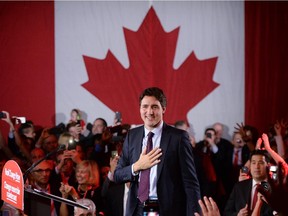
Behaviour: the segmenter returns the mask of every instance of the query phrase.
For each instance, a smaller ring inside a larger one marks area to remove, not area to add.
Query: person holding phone
[[[25,123],[21,123],[20,119],[24,119],[22,116],[19,120],[18,117],[14,116],[11,117],[9,112],[5,111],[0,112],[2,113],[2,117],[1,119],[7,123],[10,127],[9,133],[8,136],[8,146],[9,148],[15,155],[17,157],[21,160],[29,163],[29,162],[33,161],[31,159],[30,151],[35,147],[35,133],[33,124],[31,121],[27,122],[26,121],[26,117],[25,119]]]
[[[200,184],[201,191],[201,195],[204,196],[211,197],[218,203],[220,212],[222,212],[224,208],[225,204],[225,199],[226,193],[223,181],[223,167],[225,166],[225,162],[226,147],[220,143],[216,144],[216,131],[213,127],[209,127],[205,129],[203,139],[197,143],[194,149],[195,160],[197,172]]]

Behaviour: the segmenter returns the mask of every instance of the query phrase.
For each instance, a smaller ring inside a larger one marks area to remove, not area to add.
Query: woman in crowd
[[[76,165],[76,178],[78,185],[76,188],[67,184],[62,183],[60,190],[63,198],[67,198],[72,200],[83,199],[89,199],[93,201],[96,206],[97,211],[97,215],[102,215],[103,204],[101,198],[100,177],[99,170],[98,166],[96,162],[91,160],[85,160]],[[67,215],[73,215],[73,208],[68,207],[65,203],[61,203],[60,214],[64,216]]]

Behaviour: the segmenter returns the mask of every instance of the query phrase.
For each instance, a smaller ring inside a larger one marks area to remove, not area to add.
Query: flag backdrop
[[[282,118],[288,120],[286,104],[288,90],[287,86],[288,10],[288,3],[284,2],[158,2],[99,2],[95,1],[79,2],[56,1],[58,2],[0,2],[0,80],[1,84],[0,93],[1,98],[0,109],[9,111],[11,115],[25,116],[37,125],[52,126],[61,122],[68,123],[71,108],[78,108],[82,111],[84,120],[91,123],[97,117],[105,118],[108,124],[112,124],[115,111],[122,111],[124,123],[141,124],[139,113],[138,96],[143,89],[150,86],[158,86],[164,90],[168,98],[168,105],[164,119],[172,124],[177,120],[183,119],[189,122],[197,140],[201,139],[205,128],[218,121],[227,126],[227,133],[232,134],[235,124],[241,122],[255,126],[262,132],[266,131],[270,123]],[[6,130],[7,125],[1,122],[1,129]]]

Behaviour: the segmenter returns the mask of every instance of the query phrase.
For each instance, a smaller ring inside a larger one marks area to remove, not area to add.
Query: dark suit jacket
[[[246,204],[248,204],[248,208],[250,209],[251,197],[252,183],[252,179],[249,179],[236,183],[228,200],[224,211],[224,215],[231,216],[236,216],[241,209],[245,207]],[[263,206],[261,207],[261,211],[260,215],[263,216],[272,216],[273,214],[273,210],[264,202]]]
[[[200,199],[200,191],[193,158],[192,147],[190,143],[188,133],[182,130],[169,126],[164,123],[160,145],[162,152],[161,161],[158,165],[157,170],[157,193],[159,204],[160,215],[168,216],[171,215],[194,215],[194,212],[200,212],[200,208],[198,204],[198,199]],[[138,160],[142,150],[142,143],[144,135],[144,125],[137,128],[131,129],[127,135],[123,147],[123,151],[114,174],[114,179],[117,183],[131,181],[131,185],[127,202],[127,208],[126,215],[132,216],[138,202],[137,196],[138,188],[138,176],[133,176],[131,170],[131,165]]]
[[[107,177],[104,182],[102,186],[102,190],[101,194],[104,200],[105,212],[107,216],[122,216],[123,214],[124,190],[125,192],[125,183],[123,183],[117,184],[109,180],[109,178]]]

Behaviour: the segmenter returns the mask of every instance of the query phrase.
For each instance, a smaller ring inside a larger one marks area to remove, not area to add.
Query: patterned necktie
[[[142,169],[140,179],[138,193],[138,198],[142,203],[146,201],[149,197],[150,179],[150,167],[149,169],[143,170]],[[151,151],[153,147],[152,138],[154,134],[155,133],[149,132],[148,134],[148,138],[146,148],[146,154],[150,152]]]

